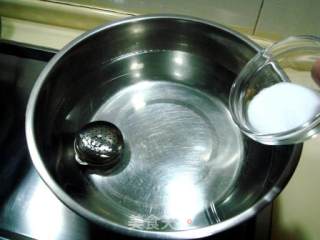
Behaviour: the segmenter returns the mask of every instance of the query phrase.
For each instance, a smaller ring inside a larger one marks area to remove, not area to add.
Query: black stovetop
[[[0,192],[0,239],[71,239],[75,240],[94,239],[134,239],[107,231],[79,216],[63,205],[48,188],[40,178],[32,165],[27,148],[25,136],[24,117],[27,101],[32,87],[37,77],[50,58],[55,54],[54,50],[38,48],[32,46],[0,40],[0,104],[2,112],[0,120],[0,181],[1,185]],[[267,240],[269,237],[272,207],[268,206],[256,217],[225,232],[205,239],[221,240],[226,239]]]

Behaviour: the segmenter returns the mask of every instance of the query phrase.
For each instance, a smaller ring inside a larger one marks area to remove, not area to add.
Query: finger
[[[320,59],[318,59],[313,66],[311,72],[312,77],[319,86],[320,86]]]

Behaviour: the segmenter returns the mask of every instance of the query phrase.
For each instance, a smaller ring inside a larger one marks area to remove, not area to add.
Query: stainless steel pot
[[[250,218],[273,200],[289,180],[298,162],[302,145],[268,146],[259,144],[243,136],[232,121],[227,107],[229,91],[233,81],[243,66],[260,48],[250,40],[220,25],[202,20],[183,16],[154,15],[131,18],[100,27],[82,35],[62,49],[49,63],[39,77],[33,89],[27,109],[26,126],[28,146],[33,162],[41,177],[62,202],[79,214],[107,228],[133,236],[159,238],[199,238],[223,231]],[[80,166],[75,159],[73,146],[74,134],[84,125],[95,120],[109,121],[120,128],[124,138],[124,153],[120,164],[108,171]]]

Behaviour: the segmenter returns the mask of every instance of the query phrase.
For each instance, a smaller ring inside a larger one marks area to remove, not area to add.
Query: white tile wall
[[[218,22],[225,25],[234,26],[242,29],[248,32],[252,33],[254,28],[260,6],[261,6],[262,0],[241,0],[243,1],[232,0],[166,0],[153,1],[147,0],[94,0],[90,1],[84,0],[72,0],[68,1],[64,0],[57,0],[60,2],[66,2],[75,4],[88,5],[100,8],[109,8],[120,11],[130,12],[141,14],[158,13],[185,14],[186,15],[194,16]]]
[[[260,35],[274,36],[279,37],[283,37],[291,35],[304,34],[313,34],[320,35],[320,0],[264,0],[264,2],[260,17],[257,26],[255,34]]]

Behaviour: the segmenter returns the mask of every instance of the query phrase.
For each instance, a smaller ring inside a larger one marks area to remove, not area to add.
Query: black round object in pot
[[[81,128],[76,135],[74,142],[75,158],[78,162],[81,165],[97,167],[112,167],[119,162],[123,151],[123,137],[120,130],[113,124],[108,122],[100,121],[96,121],[88,124]]]
[[[29,100],[26,123],[28,145],[33,162],[40,175],[55,194],[70,208],[84,217],[109,229],[133,236],[156,238],[199,238],[223,231],[250,218],[272,201],[288,182],[298,162],[302,145],[295,145],[274,147],[259,144],[243,136],[232,120],[228,108],[229,91],[234,79],[246,62],[259,51],[260,47],[241,35],[215,23],[183,16],[153,15],[127,19],[97,28],[79,37],[61,50],[49,63],[38,78]],[[107,170],[96,167],[96,171],[79,165],[75,156],[73,144],[66,144],[58,140],[65,136],[70,136],[87,124],[95,121],[110,122],[119,128],[123,136],[123,151],[121,155],[121,164]]]

